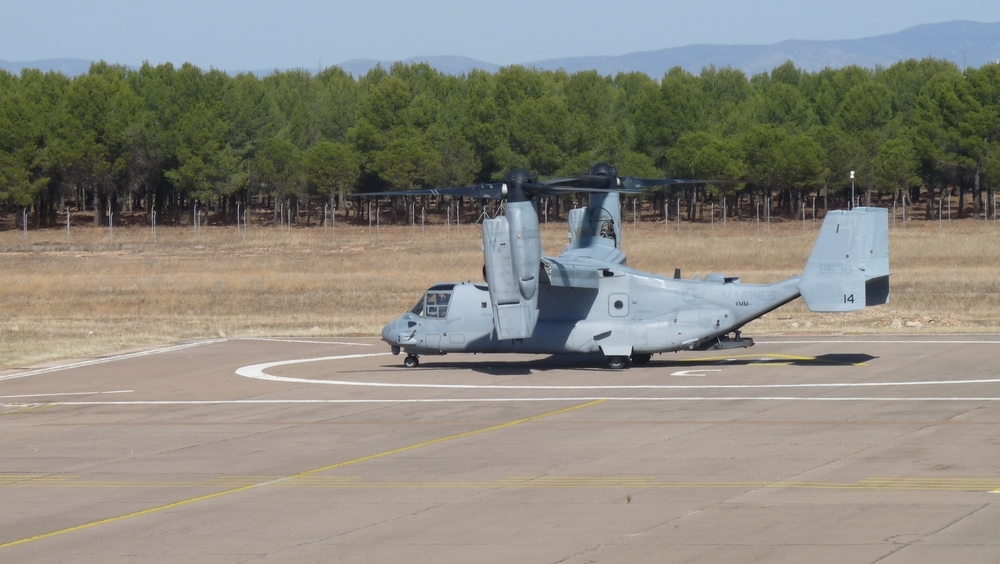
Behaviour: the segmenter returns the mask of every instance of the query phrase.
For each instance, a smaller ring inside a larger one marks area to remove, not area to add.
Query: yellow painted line
[[[16,473],[0,473],[0,480],[9,479],[23,480],[36,479],[56,478],[63,479],[78,478],[78,475],[37,473],[24,473],[20,474]]]
[[[63,485],[68,480],[76,479],[80,476],[72,475],[48,474],[24,474],[6,473],[0,475],[0,487],[19,486],[23,486],[28,485],[32,486],[43,485]]]
[[[54,404],[47,403],[15,404],[0,404],[0,415],[12,415],[40,409],[52,406]]]
[[[166,504],[118,516],[95,521],[0,544],[0,549],[6,548],[119,521],[212,499],[256,488],[312,475],[326,471],[409,451],[424,447],[485,433],[501,430],[520,424],[534,421],[574,411],[602,403],[606,401],[602,399],[573,406],[488,427],[452,435],[349,460],[309,470],[274,480],[256,483]]]
[[[481,482],[365,481],[356,476],[325,476],[311,475],[293,480],[289,477],[231,476],[226,479],[211,478],[203,481],[177,481],[167,482],[145,481],[89,481],[83,482],[61,481],[43,482],[36,479],[6,486],[31,487],[173,488],[226,487],[243,489],[263,485],[281,488],[378,489],[595,489],[628,488],[659,489],[823,489],[836,490],[985,491],[1000,494],[1000,478],[871,478],[856,482],[752,481],[660,481],[651,476],[617,477],[587,476],[542,476],[536,477],[516,476]]]
[[[936,484],[914,485],[889,485],[861,482],[843,483],[821,482],[672,482],[634,481],[605,481],[573,480],[546,482],[501,480],[493,482],[348,482],[337,484],[313,484],[308,487],[321,487],[343,489],[494,489],[498,488],[521,489],[771,489],[883,491],[911,490],[916,491],[960,491],[969,492],[994,491],[997,482],[986,484]]]
[[[582,479],[605,480],[618,480],[622,479],[629,480],[651,480],[655,479],[655,476],[642,475],[608,476],[550,476],[513,476],[506,478],[510,480],[528,480],[551,479]]]
[[[865,486],[884,489],[931,490],[976,491],[995,491],[1000,485],[1000,478],[930,478],[926,479],[916,478],[873,478],[860,482]]]
[[[294,479],[361,462],[408,451],[452,440],[489,432],[505,429],[519,424],[537,420],[573,411],[606,402],[607,400],[601,399],[539,415],[497,425],[424,442],[348,461],[334,464],[296,474],[287,479]]]

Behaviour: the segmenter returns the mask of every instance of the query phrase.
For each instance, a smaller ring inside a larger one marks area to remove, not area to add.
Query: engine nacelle
[[[541,245],[536,212],[531,202],[508,202],[506,216],[485,220],[483,226],[483,243],[486,276],[494,314],[494,324],[499,339],[521,339],[531,337],[537,322],[538,314],[537,306]]]

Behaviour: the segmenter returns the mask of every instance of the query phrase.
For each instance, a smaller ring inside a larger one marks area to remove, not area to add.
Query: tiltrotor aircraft
[[[405,351],[405,367],[418,367],[419,356],[453,353],[603,354],[610,368],[619,369],[647,363],[655,353],[752,347],[753,340],[740,335],[743,325],[801,296],[812,312],[846,312],[889,302],[888,222],[886,209],[861,207],[827,214],[802,275],[772,284],[742,284],[737,277],[714,273],[699,281],[670,278],[629,268],[621,248],[622,234],[620,193],[639,193],[649,186],[710,181],[622,178],[610,165],[600,164],[589,175],[541,181],[521,168],[511,171],[504,181],[468,187],[384,193],[366,195],[457,195],[506,200],[504,215],[483,221],[484,283],[438,283],[427,290],[412,309],[386,325],[381,334],[395,355]],[[589,205],[569,212],[569,244],[558,257],[542,257],[535,196],[589,191]]]

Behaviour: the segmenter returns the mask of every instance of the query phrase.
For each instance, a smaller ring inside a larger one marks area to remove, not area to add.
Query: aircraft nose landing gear
[[[419,360],[417,356],[413,354],[410,354],[404,358],[404,366],[408,368],[413,368],[419,366]]]

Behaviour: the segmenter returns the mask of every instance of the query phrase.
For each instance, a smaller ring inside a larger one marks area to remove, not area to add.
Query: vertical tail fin
[[[799,284],[799,291],[811,311],[824,312],[843,312],[860,310],[867,306],[884,304],[889,302],[888,222],[887,209],[859,207],[849,211],[835,210],[827,214]]]

